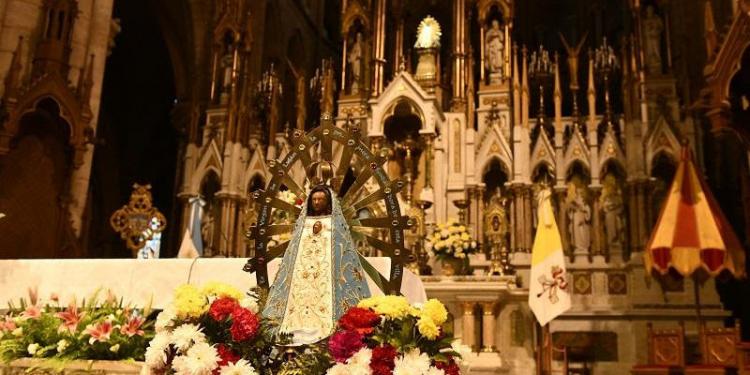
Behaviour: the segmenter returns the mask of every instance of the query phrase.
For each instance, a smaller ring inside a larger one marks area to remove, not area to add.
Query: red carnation
[[[237,342],[241,342],[252,338],[257,334],[260,324],[259,320],[256,314],[249,310],[239,307],[232,312],[232,324],[230,328],[230,331],[232,339]]]
[[[215,300],[210,306],[209,313],[212,318],[217,321],[222,321],[226,319],[233,311],[239,307],[239,306],[236,300],[231,298],[223,297]]]
[[[237,362],[242,357],[236,353],[230,348],[223,344],[218,344],[216,347],[218,354],[220,358],[217,369],[224,366]]]
[[[373,375],[391,375],[395,366],[395,359],[398,354],[395,348],[390,345],[386,344],[382,346],[375,347],[372,352],[372,358],[370,364],[370,368],[372,369]]]
[[[443,370],[446,375],[460,375],[460,369],[454,359],[450,355],[448,358],[448,362],[444,362],[440,361],[439,362],[435,362],[434,366],[438,369]]]
[[[363,335],[355,331],[339,331],[332,335],[329,340],[329,350],[334,359],[338,362],[343,363],[355,353],[365,346],[363,341],[364,337]]]
[[[339,325],[342,329],[347,330],[356,331],[364,335],[372,334],[375,326],[379,324],[381,319],[379,315],[368,309],[357,307],[353,307],[346,312],[339,320]]]

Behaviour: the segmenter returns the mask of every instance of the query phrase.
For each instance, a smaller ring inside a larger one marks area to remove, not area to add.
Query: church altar
[[[108,289],[125,300],[123,302],[143,307],[149,303],[156,309],[162,309],[172,300],[174,290],[177,286],[187,283],[198,285],[211,281],[225,282],[242,290],[248,290],[256,286],[254,277],[242,270],[246,259],[234,258],[199,258],[193,259],[80,259],[0,260],[0,290],[4,291],[0,297],[0,305],[7,306],[9,302],[16,302],[21,298],[27,297],[29,288],[37,287],[40,298],[46,299],[53,293],[57,294],[62,302],[75,296],[79,298],[85,297],[99,289]],[[426,296],[423,284],[419,277],[405,269],[401,292],[412,303],[426,301]],[[390,268],[390,258],[367,258],[373,266],[382,274],[387,276]],[[269,277],[273,278],[278,267],[279,259],[269,263]],[[373,294],[383,293],[368,279]]]

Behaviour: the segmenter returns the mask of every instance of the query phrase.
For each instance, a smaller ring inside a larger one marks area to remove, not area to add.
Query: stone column
[[[515,236],[515,251],[520,252],[525,251],[524,244],[525,246],[525,235],[524,230],[528,228],[524,228],[525,223],[523,217],[525,209],[523,198],[523,193],[521,187],[517,185],[513,187],[513,195],[515,206],[515,216],[516,220],[514,228]]]
[[[637,229],[638,225],[637,223],[641,218],[638,217],[638,213],[636,197],[636,187],[634,181],[629,181],[626,186],[626,199],[628,207],[628,211],[627,219],[628,223],[627,232],[628,236],[627,243],[629,244],[631,253],[640,251],[637,245]]]
[[[452,54],[453,63],[452,76],[453,90],[451,102],[451,108],[454,112],[463,111],[466,104],[466,100],[464,91],[465,85],[466,55],[466,9],[465,0],[452,0],[453,6],[453,20],[452,24],[453,48],[453,56]]]
[[[477,202],[476,219],[477,224],[476,226],[475,239],[481,240],[483,236],[483,229],[484,201],[483,199],[486,188],[485,184],[481,183],[476,187],[476,196]]]
[[[528,186],[524,186],[523,192],[524,198],[524,206],[523,225],[522,230],[525,235],[525,239],[524,250],[530,254],[533,242],[533,234],[531,230],[533,221],[532,210],[532,199],[533,193],[530,185],[526,185]]]
[[[374,73],[372,89],[372,96],[375,97],[382,93],[384,84],[385,46],[385,24],[386,18],[385,14],[386,0],[377,0],[376,5],[373,47],[374,53],[373,59],[374,65]]]
[[[567,255],[573,252],[569,247],[570,242],[567,228],[568,224],[567,216],[565,211],[566,207],[565,200],[567,192],[566,188],[564,187],[556,187],[554,194],[556,198],[557,206],[557,222],[561,238],[562,245],[564,250]]]
[[[518,248],[517,243],[516,228],[520,225],[516,217],[516,205],[514,197],[514,192],[512,188],[510,190],[510,201],[509,205],[510,215],[510,220],[509,224],[510,226],[509,231],[510,237],[509,250],[511,253],[516,252]]]
[[[590,253],[592,256],[601,255],[608,259],[609,259],[609,254],[604,250],[609,248],[607,244],[606,245],[602,233],[602,224],[600,210],[601,187],[595,186],[590,186],[589,188],[592,196],[591,207],[592,222],[591,231],[591,242]]]
[[[493,300],[490,302],[482,302],[481,305],[483,314],[482,317],[482,352],[496,352],[495,344],[495,318],[493,309],[495,304]]]
[[[647,205],[649,192],[647,180],[642,180],[640,184],[640,204],[639,208],[641,211],[641,217],[645,217],[646,213],[646,209]],[[646,222],[645,220],[639,220],[638,223],[641,228],[641,234],[640,239],[638,245],[640,248],[644,248],[648,239],[650,235],[651,224]]]
[[[104,68],[106,61],[111,23],[111,17],[113,5],[113,0],[91,2],[89,9],[83,8],[79,9],[79,19],[88,15],[89,23],[87,28],[73,27],[74,39],[82,44],[72,46],[71,61],[74,55],[78,56],[79,63],[74,64],[82,67],[87,56],[94,56],[93,67],[93,83],[89,102],[92,116],[89,125],[96,131],[101,93],[103,84]],[[82,220],[87,201],[94,149],[93,145],[86,145],[86,149],[83,155],[83,164],[72,171],[70,186],[71,203],[68,207],[72,221],[71,225],[76,235],[81,236]],[[71,82],[75,82],[72,77],[76,69],[71,69]],[[6,22],[15,15],[6,14]],[[33,47],[26,50],[33,50]]]
[[[476,341],[475,334],[475,327],[474,314],[473,312],[475,303],[466,301],[462,303],[463,316],[462,319],[463,326],[462,331],[462,339],[465,345],[467,345],[471,347],[473,351],[478,351],[478,345]]]
[[[394,11],[394,18],[396,23],[395,27],[396,31],[395,36],[395,41],[392,60],[393,62],[393,68],[394,76],[399,71],[399,67],[402,63],[402,59],[406,59],[403,48],[404,48],[403,40],[404,36],[403,5],[397,5]]]

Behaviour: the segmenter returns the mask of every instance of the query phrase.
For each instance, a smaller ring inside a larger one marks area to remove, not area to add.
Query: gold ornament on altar
[[[417,40],[415,44],[415,48],[436,48],[440,47],[441,28],[438,22],[432,16],[427,16],[419,24],[417,32]]]
[[[110,219],[110,223],[114,231],[120,234],[121,238],[125,241],[128,248],[135,254],[145,246],[146,242],[152,240],[155,234],[162,232],[166,226],[166,218],[157,208],[153,207],[151,189],[151,184],[141,185],[137,183],[133,185],[133,190],[128,204],[114,212]]]
[[[492,196],[484,214],[484,233],[491,248],[491,263],[490,274],[497,275],[504,275],[512,273],[509,262],[506,241],[506,236],[509,230],[509,225],[506,208],[506,198],[502,197],[499,190],[496,194]]]

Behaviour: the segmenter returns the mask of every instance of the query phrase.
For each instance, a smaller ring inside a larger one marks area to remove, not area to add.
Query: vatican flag
[[[539,323],[543,326],[572,307],[567,279],[564,255],[560,236],[551,205],[549,188],[539,192],[538,205],[538,224],[532,251],[529,293],[529,305]]]

